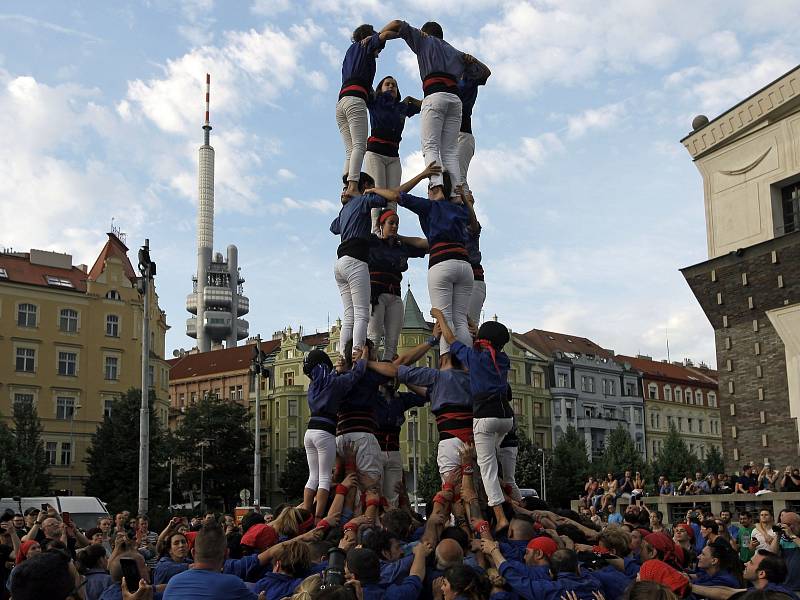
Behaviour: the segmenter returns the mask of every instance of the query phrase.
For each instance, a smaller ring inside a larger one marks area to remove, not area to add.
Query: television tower
[[[187,309],[193,316],[187,319],[186,330],[188,336],[197,340],[197,347],[200,352],[206,352],[225,343],[226,347],[235,347],[238,341],[248,337],[249,323],[240,317],[249,312],[249,299],[243,295],[243,280],[238,267],[238,248],[234,245],[228,245],[226,260],[221,253],[213,253],[214,203],[214,166],[215,152],[210,143],[210,74],[206,74],[205,119],[203,127],[204,133],[204,143],[199,149],[199,187],[197,231],[197,272],[193,280],[193,292],[187,296]]]

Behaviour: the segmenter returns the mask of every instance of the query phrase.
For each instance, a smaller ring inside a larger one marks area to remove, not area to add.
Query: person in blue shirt
[[[399,156],[399,148],[406,119],[420,113],[421,101],[409,96],[401,100],[400,92],[396,79],[391,76],[386,76],[378,84],[374,95],[367,102],[370,120],[370,134],[367,140],[366,153],[364,159],[364,170],[373,177],[378,188],[396,188],[401,184],[402,168]],[[373,211],[373,232],[378,234],[377,214]],[[396,209],[396,205],[390,205],[391,209]]]
[[[484,269],[482,265],[482,255],[480,249],[480,241],[481,227],[474,210],[474,197],[471,191],[466,191],[463,195],[469,216],[469,222],[467,228],[467,235],[466,248],[468,255],[468,259],[473,271],[473,285],[468,308],[468,317],[472,325],[476,326],[480,323],[481,315],[487,292]]]
[[[336,435],[337,415],[340,401],[365,374],[366,361],[358,360],[351,370],[345,370],[345,363],[338,369],[334,369],[332,361],[324,350],[314,349],[305,356],[303,364],[303,372],[310,380],[307,397],[310,413],[310,417],[304,437],[304,443],[309,471],[309,478],[304,488],[303,507],[310,512],[316,502],[316,518],[321,519],[328,501],[331,482],[331,472],[336,460]]]
[[[188,543],[185,536],[180,533],[174,533],[166,539],[167,550],[165,554],[160,557],[153,571],[153,583],[157,585],[160,584],[167,584],[170,579],[175,575],[188,569],[192,561],[189,557]]]
[[[398,234],[399,218],[395,209],[389,207],[387,202],[387,209],[372,209],[378,211],[377,223],[379,228],[379,235],[370,235],[369,256],[368,262],[371,289],[370,294],[371,310],[367,336],[377,344],[383,339],[382,360],[393,361],[396,355],[397,346],[403,322],[404,308],[401,296],[401,285],[404,273],[408,268],[408,258],[423,258],[428,250],[427,240],[423,238],[402,236]]]
[[[425,578],[426,558],[433,551],[429,543],[421,542],[415,546],[412,552],[414,557],[410,570],[410,574],[399,583],[384,585],[380,585],[380,562],[378,556],[371,550],[360,548],[353,548],[347,554],[346,567],[345,572],[348,579],[356,579],[361,583],[363,594],[363,600],[412,600],[418,597],[422,589],[422,582]]]
[[[504,560],[500,561],[498,567],[499,571],[513,591],[526,600],[559,600],[569,592],[573,592],[578,600],[596,600],[595,592],[602,591],[603,587],[599,580],[590,572],[581,569],[575,551],[567,549],[560,549],[553,554],[550,560],[550,569],[553,579],[549,580],[534,579],[530,577],[525,566],[519,563]]]
[[[273,566],[272,571],[267,573],[255,584],[254,592],[265,592],[266,600],[278,600],[292,595],[299,584],[303,581],[311,566],[309,549],[308,544],[301,541],[294,541],[282,545],[281,549],[273,559]]]
[[[455,338],[441,310],[434,308],[430,311],[441,329],[443,337],[451,344],[450,350],[469,371],[473,408],[473,432],[478,463],[490,506],[494,512],[498,531],[508,527],[508,521],[503,510],[504,496],[498,473],[497,451],[504,437],[513,427],[513,412],[508,401],[508,384],[507,377],[511,362],[502,348],[510,341],[508,329],[498,321],[487,321],[480,326],[474,345],[467,346]]]
[[[344,311],[339,344],[339,350],[343,357],[348,342],[353,341],[353,351],[360,351],[367,337],[370,309],[370,282],[368,262],[369,255],[370,215],[371,208],[386,207],[386,199],[376,194],[364,193],[367,188],[374,186],[374,182],[368,174],[362,172],[358,190],[361,195],[350,197],[342,193],[341,199],[343,204],[338,216],[331,222],[330,232],[341,237],[337,251],[337,258],[334,269],[335,278],[342,300]]]
[[[738,588],[743,586],[742,573],[742,565],[733,549],[723,541],[711,543],[704,547],[698,558],[696,578],[692,579],[694,584],[706,586],[722,586]]]
[[[457,151],[464,191],[469,192],[467,177],[468,169],[475,152],[475,140],[472,130],[472,113],[477,97],[479,87],[485,85],[491,74],[490,69],[484,64],[470,55],[464,54],[465,69],[458,83],[458,94],[462,102],[462,109],[461,124],[457,140]]]
[[[786,562],[779,556],[767,550],[759,549],[747,563],[744,570],[743,579],[750,584],[757,590],[784,594],[792,600],[800,600],[800,596],[784,585],[788,572]],[[696,596],[709,598],[728,597],[738,592],[747,591],[736,587],[708,586],[693,583],[692,590]]]
[[[397,37],[396,32],[389,31],[377,33],[370,24],[363,24],[356,28],[352,35],[352,42],[345,54],[342,67],[342,82],[336,107],[336,119],[345,148],[345,159],[343,173],[348,185],[343,194],[348,197],[358,196],[360,175],[366,147],[368,126],[367,101],[373,93],[372,88],[376,70],[376,58],[385,45],[386,40]]]
[[[227,544],[222,527],[215,523],[208,523],[203,526],[196,536],[194,548],[195,561],[191,569],[178,574],[171,578],[164,592],[163,600],[216,600],[222,598],[229,600],[257,600],[257,595],[248,589],[243,580],[238,577],[221,573],[225,560]]]
[[[492,586],[488,578],[484,573],[480,573],[471,567],[463,565],[449,567],[444,573],[441,583],[442,600],[484,600],[490,596]]]

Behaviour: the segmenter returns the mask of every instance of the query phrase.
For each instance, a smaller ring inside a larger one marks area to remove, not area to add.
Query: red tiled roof
[[[128,248],[114,233],[107,233],[109,238],[88,274],[88,279],[94,281],[101,275],[105,267],[105,263],[108,258],[115,257],[122,261],[125,274],[133,283],[137,277],[133,267],[128,257]]]
[[[245,370],[249,368],[253,355],[253,344],[244,344],[236,347],[186,355],[182,357],[171,359],[166,362],[170,365],[170,381],[185,379],[201,376]],[[323,332],[302,337],[302,342],[311,346],[317,346],[328,343],[328,334]],[[274,353],[280,348],[280,339],[261,341],[261,351],[268,355]]]
[[[623,363],[628,363],[635,369],[641,372],[646,378],[653,379],[667,379],[671,381],[682,382],[688,385],[703,385],[716,388],[718,384],[715,378],[711,375],[712,371],[710,369],[706,375],[697,368],[688,367],[667,362],[662,362],[649,359],[622,355],[618,355],[613,358],[618,362]]]
[[[7,278],[0,278],[0,283],[5,281],[29,285],[45,287],[62,291],[74,291],[82,293],[86,293],[86,286],[87,274],[77,267],[72,267],[68,269],[31,263],[29,252],[22,255],[8,254],[0,254],[0,266],[6,270]],[[70,281],[73,287],[50,285],[45,278],[49,275]]]
[[[601,357],[611,358],[613,355],[612,351],[603,348],[587,338],[560,333],[536,329],[533,329],[521,335],[522,339],[539,351],[547,356],[551,356],[556,352],[568,352],[585,355],[589,354]]]

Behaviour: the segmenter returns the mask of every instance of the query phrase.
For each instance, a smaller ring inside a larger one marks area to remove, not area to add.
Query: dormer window
[[[45,277],[47,284],[55,287],[74,288],[73,283],[69,280],[50,275],[46,275]]]
[[[116,290],[111,290],[107,292],[105,297],[108,299],[117,301],[121,301],[121,297],[118,291]]]

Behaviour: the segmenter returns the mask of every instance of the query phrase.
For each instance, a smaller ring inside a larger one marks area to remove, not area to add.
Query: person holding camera
[[[767,507],[763,507],[759,513],[759,522],[756,524],[751,536],[750,549],[754,552],[758,550],[769,550],[779,537],[773,529],[774,524],[774,518],[771,509]]]
[[[780,484],[780,490],[783,492],[795,492],[800,491],[800,469],[791,467],[787,465],[784,471],[783,477]]]
[[[769,551],[782,557],[786,563],[788,573],[784,585],[795,592],[800,592],[800,515],[792,511],[783,511],[779,517],[779,522],[773,526],[773,530],[777,535],[770,545]]]

